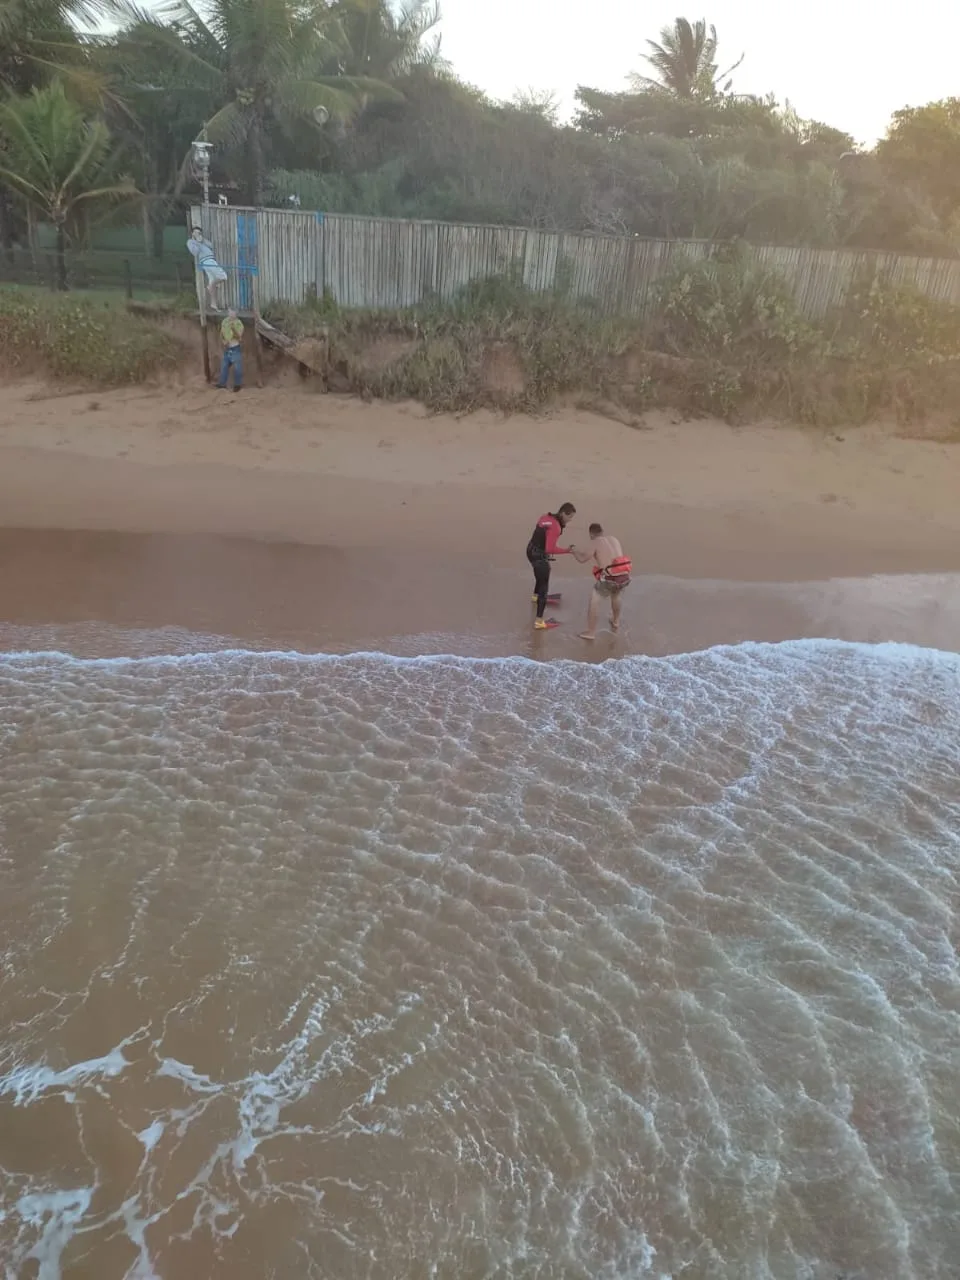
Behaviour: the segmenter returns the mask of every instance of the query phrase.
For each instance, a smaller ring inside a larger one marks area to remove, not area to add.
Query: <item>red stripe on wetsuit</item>
[[[570,548],[561,548],[556,544],[563,531],[563,527],[558,516],[552,513],[545,513],[538,521],[531,538],[528,549],[532,554],[545,556],[570,554]]]

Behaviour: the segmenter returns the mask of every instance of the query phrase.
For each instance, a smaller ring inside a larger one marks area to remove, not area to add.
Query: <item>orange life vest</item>
[[[614,559],[609,565],[602,569],[598,566],[593,566],[593,574],[597,581],[623,582],[629,580],[632,572],[632,562],[629,556],[623,555]]]

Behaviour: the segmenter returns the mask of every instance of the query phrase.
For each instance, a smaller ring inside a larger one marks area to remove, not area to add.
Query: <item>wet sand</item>
[[[699,650],[716,644],[808,638],[904,642],[951,650],[960,649],[960,577],[949,575],[894,575],[789,583],[751,583],[643,575],[632,584],[619,637],[602,627],[593,645],[579,639],[590,589],[585,570],[558,575],[564,601],[553,612],[565,625],[544,635],[531,632],[530,587],[524,571],[385,553],[373,560],[367,552],[215,536],[0,529],[0,647],[4,649],[55,649],[90,657],[240,648],[325,652],[452,653],[468,656],[520,656],[595,661],[635,653],[658,655]]]
[[[960,647],[955,585],[947,576],[960,570],[960,448],[900,438],[880,427],[834,436],[770,426],[735,429],[714,422],[678,423],[655,417],[643,431],[571,411],[540,420],[477,415],[461,420],[427,416],[417,407],[370,405],[280,387],[227,398],[201,388],[53,397],[42,388],[23,384],[7,389],[0,406],[0,607],[5,647],[22,647],[35,628],[69,628],[72,649],[98,650],[97,626],[152,632],[149,644],[160,649],[191,647],[186,632],[216,645],[343,651],[359,649],[594,658],[634,652],[661,654],[725,643],[810,636]],[[564,592],[560,629],[544,637],[530,634],[530,578],[522,550],[537,515],[569,498],[579,505],[568,539],[585,546],[587,523],[598,519],[619,536],[636,563],[621,638],[603,632],[593,648],[578,640],[590,588],[589,570],[568,560],[558,561],[553,585]]]
[[[960,1219],[949,1173],[958,1166],[957,779],[960,673],[953,657],[808,645],[603,665],[430,662],[245,654],[117,665],[31,655],[3,661],[0,1049],[0,1255],[18,1276],[174,1276],[253,1280],[272,1274],[393,1280],[511,1275],[862,1275],[949,1280]],[[782,428],[651,422],[645,432],[570,413],[542,420],[450,419],[279,390],[225,398],[199,389],[48,399],[19,386],[0,398],[0,651],[42,649],[95,657],[242,648],[603,658],[808,636],[960,647],[960,451],[875,430],[837,440]],[[587,568],[558,561],[562,629],[535,636],[524,546],[536,516],[568,498],[580,507],[572,541],[596,518],[620,536],[637,563],[619,638],[577,639],[591,583]]]

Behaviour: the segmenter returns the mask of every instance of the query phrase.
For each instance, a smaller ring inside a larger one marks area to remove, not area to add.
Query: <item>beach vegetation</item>
[[[190,142],[204,136],[213,144],[211,181],[214,198],[334,212],[510,225],[594,234],[881,250],[956,257],[960,239],[955,155],[960,99],[897,110],[879,144],[865,149],[840,125],[802,117],[786,100],[738,92],[739,49],[722,56],[724,41],[707,20],[678,17],[625,62],[623,86],[572,85],[573,112],[564,114],[550,94],[522,93],[502,102],[461,81],[442,57],[433,0],[398,6],[387,0],[218,0],[198,8],[185,2],[145,8],[131,0],[97,0],[112,20],[108,31],[79,0],[0,1],[0,82],[21,97],[57,78],[86,113],[100,116],[126,151],[126,163],[143,200],[124,205],[115,220],[143,224],[146,249],[159,259],[170,250],[162,231],[168,219],[180,223],[201,190]],[[0,180],[0,238],[5,249],[25,239],[23,205]]]
[[[379,397],[417,399],[436,411],[462,412],[488,405],[530,412],[559,397],[604,391],[613,359],[629,340],[635,328],[626,318],[606,317],[589,301],[574,301],[561,290],[535,294],[525,289],[516,273],[470,282],[448,304],[436,299],[400,312],[340,309],[322,301],[299,308],[278,305],[267,309],[267,317],[285,332],[304,337],[322,335],[328,346],[328,366],[335,384],[360,394]]]
[[[184,361],[184,347],[169,328],[148,318],[133,314],[111,301],[79,300],[73,296],[0,288],[0,363],[6,375],[43,373],[53,377],[99,387],[107,387],[144,382],[152,377],[165,376]]]
[[[268,306],[267,318],[292,337],[324,342],[328,382],[335,389],[373,397],[417,399],[435,411],[465,412],[482,406],[534,412],[562,401],[620,407],[628,415],[656,405],[738,421],[764,416],[825,425],[860,422],[888,414],[907,424],[938,414],[955,416],[960,397],[960,310],[875,273],[858,280],[843,303],[817,324],[801,314],[783,277],[731,246],[718,254],[678,261],[659,281],[648,314],[640,318],[605,314],[592,300],[574,297],[562,287],[544,294],[528,291],[516,273],[471,283],[446,304],[438,300],[397,312],[343,309],[327,295],[298,306]]]

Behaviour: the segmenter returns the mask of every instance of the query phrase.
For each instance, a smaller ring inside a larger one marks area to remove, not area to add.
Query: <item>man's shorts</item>
[[[218,264],[210,264],[202,267],[208,286],[226,281],[228,278],[226,271]]]
[[[620,594],[630,582],[629,576],[615,580],[611,579],[600,579],[595,582],[594,590],[602,597],[607,598],[616,596]]]

